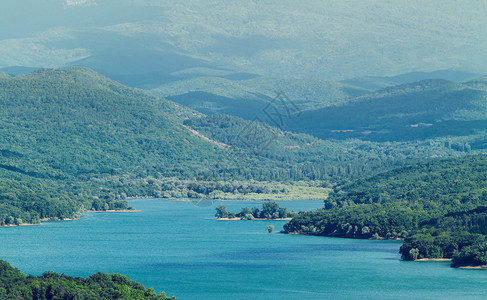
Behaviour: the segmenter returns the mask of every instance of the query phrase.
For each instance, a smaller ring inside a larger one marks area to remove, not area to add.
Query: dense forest
[[[466,211],[448,213],[443,217],[432,220],[424,225],[423,228],[412,235],[406,238],[404,243],[400,250],[403,259],[410,260],[425,258],[453,258],[452,266],[464,266],[487,265],[487,206],[480,206],[475,209]]]
[[[108,190],[96,190],[88,185],[83,183],[66,182],[52,179],[35,178],[25,175],[3,170],[0,170],[0,226],[20,225],[25,223],[32,224],[37,224],[43,221],[55,219],[69,219],[78,218],[80,214],[86,211],[127,210],[133,209],[127,205],[127,201],[120,199],[115,199]]]
[[[279,200],[284,197],[316,199],[326,198],[330,185],[408,164],[433,158],[464,155],[472,151],[458,136],[413,142],[393,142],[380,144],[356,139],[341,141],[324,141],[308,135],[291,133],[279,127],[270,126],[258,120],[250,121],[224,115],[207,116],[169,101],[117,83],[89,69],[72,67],[58,70],[45,69],[23,76],[1,76],[0,81],[0,176],[0,215],[2,224],[34,223],[46,218],[73,218],[84,210],[125,209],[124,198],[137,196],[172,198],[255,199]]]
[[[185,119],[183,123],[210,138],[221,142],[232,147],[230,151],[225,152],[226,157],[239,157],[238,162],[228,167],[233,171],[232,167],[239,167],[237,172],[246,177],[253,176],[254,179],[265,180],[326,180],[332,177],[335,180],[346,178],[356,178],[361,176],[374,174],[385,169],[390,169],[412,163],[437,158],[464,155],[472,152],[465,143],[464,138],[459,138],[454,136],[406,142],[402,141],[395,141],[384,143],[378,143],[357,139],[349,139],[344,141],[332,140],[322,140],[307,134],[297,134],[278,127],[270,126],[258,120],[250,121],[227,115],[217,114],[209,116],[203,116]],[[275,168],[275,161],[287,167],[279,169]],[[251,172],[251,168],[257,168],[258,172]],[[295,119],[289,118],[287,122],[291,122]],[[210,176],[218,176],[216,173]]]
[[[37,300],[49,300],[54,299],[65,300],[72,299],[97,300],[120,299],[147,299],[154,300],[177,299],[166,297],[165,293],[156,294],[152,288],[146,289],[142,284],[132,281],[128,277],[118,274],[113,274],[97,273],[86,278],[74,277],[68,276],[50,271],[45,272],[40,276],[25,275],[5,261],[0,260],[0,299]]]
[[[340,186],[335,187],[329,198],[325,200],[324,208],[314,212],[301,213],[283,227],[286,233],[297,233],[355,238],[396,239],[405,238],[405,242],[401,249],[402,259],[433,258],[454,258],[453,266],[487,264],[485,253],[486,224],[487,186],[487,156],[480,155],[432,162],[397,169]]]

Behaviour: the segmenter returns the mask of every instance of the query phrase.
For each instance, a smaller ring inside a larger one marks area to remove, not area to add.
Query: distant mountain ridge
[[[480,135],[487,130],[487,85],[484,77],[463,83],[456,83],[443,80],[428,80],[385,88],[370,94],[351,99],[347,103],[315,110],[306,111],[294,120],[288,124],[288,129],[313,135],[320,138],[329,139],[361,138],[365,140],[382,141],[419,140],[430,138]]]
[[[459,70],[451,69],[449,70],[440,70],[429,72],[410,72],[408,73],[385,77],[373,76],[368,76],[343,80],[341,82],[366,89],[371,90],[378,90],[387,87],[403,84],[417,82],[430,79],[441,79],[458,83],[467,81],[481,76],[481,74]]]
[[[289,79],[266,77],[260,77],[244,80],[231,80],[218,77],[202,77],[172,82],[150,90],[153,93],[192,108],[206,114],[224,113],[248,119],[252,119],[257,116],[262,118],[264,108],[280,94],[284,95],[300,110],[304,110],[338,104],[343,102],[347,99],[366,94],[366,90],[345,84],[331,81],[312,79]]]

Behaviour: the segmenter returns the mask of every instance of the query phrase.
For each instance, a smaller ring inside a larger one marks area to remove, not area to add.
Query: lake
[[[46,222],[41,226],[31,226],[0,229],[0,258],[6,260],[26,274],[39,275],[48,270],[75,276],[85,277],[97,272],[121,273],[159,292],[165,291],[168,296],[175,296],[179,299],[363,299],[487,299],[487,272],[480,270],[462,270],[450,268],[449,263],[435,262],[402,262],[398,253],[401,242],[360,240],[307,236],[287,235],[278,233],[286,221],[214,221],[215,207],[222,203],[216,203],[203,208],[190,202],[177,202],[152,199],[130,201],[131,205],[141,211],[126,213],[91,213],[83,215],[79,221]],[[321,201],[291,201],[280,202],[281,206],[296,210],[312,210],[323,206]],[[225,202],[228,211],[238,212],[242,206],[261,206],[260,202]],[[268,235],[266,227],[271,224],[275,226],[275,232]]]

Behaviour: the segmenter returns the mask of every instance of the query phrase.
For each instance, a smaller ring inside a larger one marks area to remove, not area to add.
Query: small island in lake
[[[215,217],[219,220],[291,220],[297,213],[293,211],[290,212],[287,208],[280,207],[279,203],[275,202],[271,202],[267,201],[262,204],[262,209],[255,207],[249,208],[244,206],[239,213],[228,212],[225,205],[221,205],[216,208]]]

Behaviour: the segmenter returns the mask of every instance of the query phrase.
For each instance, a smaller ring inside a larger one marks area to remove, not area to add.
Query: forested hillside
[[[487,206],[484,205],[472,210],[448,213],[444,217],[433,219],[425,224],[423,228],[411,236],[407,237],[400,251],[403,259],[409,260],[425,258],[453,258],[452,266],[470,266],[487,265]],[[483,196],[487,199],[487,194]],[[485,198],[483,203],[487,202]]]
[[[473,146],[459,148],[445,140],[429,140],[380,143],[355,139],[340,141],[321,140],[313,136],[288,132],[281,125],[271,126],[258,119],[251,121],[220,114],[207,116],[175,103],[117,83],[89,69],[73,67],[59,70],[43,69],[30,74],[15,77],[5,76],[0,81],[0,182],[4,188],[0,192],[2,224],[15,224],[47,218],[74,218],[83,210],[126,209],[123,199],[138,196],[191,198],[212,197],[241,198],[252,194],[255,199],[280,199],[269,194],[279,194],[293,197],[299,194],[314,199],[324,199],[331,184],[411,163],[437,158],[462,155],[470,151]]]
[[[108,176],[129,174],[134,177],[161,176],[190,177],[200,171],[202,166],[216,160],[214,145],[192,134],[180,124],[185,117],[197,115],[193,111],[138,90],[122,86],[86,68],[70,68],[61,70],[40,70],[29,75],[0,79],[0,184],[0,224],[5,225],[27,223],[36,223],[45,218],[74,218],[83,210],[127,209],[126,201],[116,201],[137,193],[137,189],[128,189],[128,194],[122,194],[102,182]]]
[[[450,147],[440,140],[431,140],[408,142],[395,142],[379,143],[354,139],[349,139],[344,141],[330,140],[322,140],[306,134],[298,134],[279,128],[270,126],[262,122],[249,121],[227,115],[218,114],[210,116],[199,116],[185,120],[184,124],[213,139],[220,141],[237,149],[242,149],[250,153],[250,157],[255,163],[250,165],[263,167],[266,162],[280,162],[289,166],[281,170],[277,177],[267,168],[261,168],[265,179],[284,179],[288,180],[315,179],[327,179],[332,176],[337,181],[346,178],[353,178],[367,174],[374,174],[385,169],[390,169],[410,163],[438,158],[465,155],[466,151]],[[239,161],[250,161],[240,157]],[[231,150],[229,154],[235,153]]]
[[[197,163],[191,158],[200,157],[201,165],[214,158],[213,145],[191,135],[190,131],[178,125],[177,121],[194,112],[143,92],[120,85],[103,77],[88,69],[80,68],[70,68],[61,70],[42,70],[28,75],[0,81],[0,104],[2,108],[0,141],[7,156],[2,155],[2,160],[28,173],[33,169],[42,176],[61,178],[89,178],[94,174],[111,174],[118,173],[153,174],[157,172],[163,172],[168,175],[186,175],[192,172],[192,163]]]
[[[0,70],[0,79],[9,78],[13,77],[12,76],[5,72],[1,72]]]
[[[208,117],[164,99],[158,98],[139,90],[123,86],[86,68],[68,68],[57,70],[40,70],[29,75],[0,79],[0,104],[3,112],[0,118],[0,168],[15,173],[41,179],[70,180],[98,180],[115,175],[127,175],[144,178],[150,177],[161,178],[173,177],[187,179],[209,174],[214,178],[221,172],[222,164],[231,165],[240,160],[254,162],[243,167],[235,166],[235,179],[282,180],[323,179],[331,175],[348,175],[362,172],[363,164],[357,162],[367,158],[371,169],[380,164],[380,152],[367,155],[367,149],[353,150],[354,143],[341,145],[331,142],[326,142],[304,135],[294,135],[271,126],[220,115]],[[325,169],[311,168],[313,164],[323,159],[338,162]]]
[[[287,233],[298,233],[356,238],[407,238],[401,252],[404,259],[429,258],[455,258],[455,265],[487,263],[485,258],[465,258],[485,245],[485,210],[483,206],[487,205],[487,156],[481,155],[439,161],[402,168],[336,187],[325,202],[325,209],[314,212],[301,213],[283,227]],[[414,257],[409,252],[412,248],[420,250]]]
[[[8,225],[37,222],[47,218],[75,218],[84,210],[126,209],[128,205],[122,200],[131,196],[208,197],[214,192],[246,194],[264,192],[290,194],[282,188],[276,189],[279,184],[235,182],[230,180],[290,181],[297,180],[325,180],[331,175],[345,176],[366,171],[360,162],[366,155],[364,151],[351,151],[349,155],[343,155],[348,147],[324,142],[305,136],[292,136],[275,140],[282,132],[275,128],[237,119],[232,121],[239,124],[224,136],[217,130],[218,134],[210,134],[213,130],[204,126],[206,117],[194,111],[136,89],[126,87],[85,68],[68,68],[59,70],[43,69],[28,75],[13,77],[4,75],[0,81],[0,104],[2,112],[0,116],[0,225]],[[323,169],[314,164],[323,157],[330,157],[326,161],[339,161]],[[382,165],[381,160],[370,157],[368,172]],[[260,143],[254,129],[267,137],[265,145]],[[222,116],[209,125],[220,126],[227,120]],[[318,182],[310,185],[316,188],[329,186]],[[327,189],[313,191],[320,194],[325,198]],[[227,181],[232,188],[220,184],[221,179]],[[227,141],[230,135],[237,139]],[[311,187],[308,183],[300,188]]]

